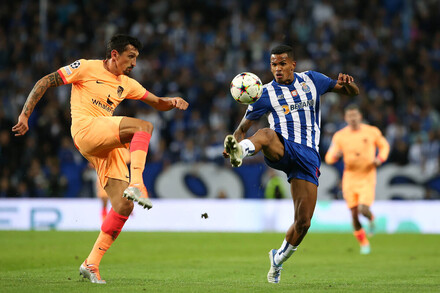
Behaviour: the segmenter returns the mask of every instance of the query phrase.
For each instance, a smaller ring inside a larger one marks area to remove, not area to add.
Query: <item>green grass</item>
[[[0,231],[0,292],[281,292],[440,292],[440,235],[397,234],[393,235],[378,234],[371,239],[372,255],[359,255],[357,242],[351,234],[309,234],[294,255],[285,263],[280,284],[267,284],[266,275],[269,267],[268,258],[268,249],[280,247],[284,235],[275,233],[145,233],[123,232],[101,262],[101,274],[107,281],[106,285],[93,284],[80,280],[78,267],[87,255],[97,236],[97,232],[30,232]]]

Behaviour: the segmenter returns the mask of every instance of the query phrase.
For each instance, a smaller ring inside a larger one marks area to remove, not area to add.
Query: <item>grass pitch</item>
[[[280,284],[267,284],[266,275],[269,268],[268,251],[272,248],[278,248],[284,238],[284,234],[272,233],[155,233],[123,232],[102,260],[100,268],[102,277],[107,281],[106,285],[93,284],[81,280],[78,271],[79,266],[88,254],[97,236],[98,232],[36,232],[0,231],[0,292],[170,292],[365,292],[440,292],[440,235],[395,234],[391,235],[378,234],[371,238],[372,255],[359,255],[358,243],[351,234],[309,234],[294,255],[284,265]]]

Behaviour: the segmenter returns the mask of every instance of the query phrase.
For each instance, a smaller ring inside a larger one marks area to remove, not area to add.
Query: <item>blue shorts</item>
[[[318,186],[319,185],[318,180],[320,173],[319,169],[321,164],[320,156],[316,150],[307,146],[289,141],[284,139],[281,135],[277,133],[280,140],[284,145],[285,150],[284,155],[279,161],[274,162],[265,157],[264,158],[267,165],[275,169],[280,170],[286,173],[288,178],[289,183],[293,178],[306,180]]]

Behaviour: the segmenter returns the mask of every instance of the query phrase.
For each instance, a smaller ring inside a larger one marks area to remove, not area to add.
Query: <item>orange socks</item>
[[[151,138],[151,134],[143,131],[139,131],[134,134],[131,143],[130,147],[131,157],[131,163],[130,167],[131,177],[130,183],[143,183],[143,179],[142,175],[145,166],[149,143]]]
[[[99,266],[101,260],[106,251],[108,250],[114,241],[112,237],[108,234],[105,233],[101,231],[96,241],[92,250],[87,258],[87,263],[89,264],[93,264],[97,266]]]
[[[357,239],[361,246],[368,245],[369,245],[369,242],[366,236],[365,230],[362,227],[360,230],[354,231],[354,235]]]
[[[101,260],[106,251],[107,251],[116,239],[121,231],[128,217],[120,215],[111,209],[102,225],[100,234],[99,235],[87,259],[87,263],[99,266]]]

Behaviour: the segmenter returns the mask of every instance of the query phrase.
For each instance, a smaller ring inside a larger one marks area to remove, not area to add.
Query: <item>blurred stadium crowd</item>
[[[240,71],[253,71],[266,83],[272,80],[269,65],[270,48],[279,43],[292,44],[296,49],[297,71],[317,70],[335,79],[340,71],[353,75],[362,92],[354,101],[360,104],[366,120],[383,131],[392,147],[389,161],[404,165],[409,163],[420,164],[428,176],[439,174],[440,133],[440,0],[309,1],[157,0],[104,1],[100,0],[53,0],[29,1],[2,1],[0,14],[0,197],[85,196],[81,192],[81,183],[87,175],[87,164],[73,145],[70,135],[70,85],[49,89],[39,103],[30,120],[30,131],[23,137],[14,137],[11,130],[31,89],[38,79],[80,58],[103,59],[107,40],[115,33],[126,33],[138,37],[144,45],[132,76],[157,96],[182,96],[190,102],[190,110],[185,112],[174,111],[159,113],[136,101],[124,101],[114,114],[134,116],[150,121],[156,126],[148,157],[149,162],[176,162],[221,161],[223,137],[235,129],[247,107],[235,103],[229,94],[229,82]],[[344,126],[343,107],[354,100],[330,93],[322,98],[322,156],[326,151],[334,132]],[[67,182],[75,182],[76,188],[67,190]]]

